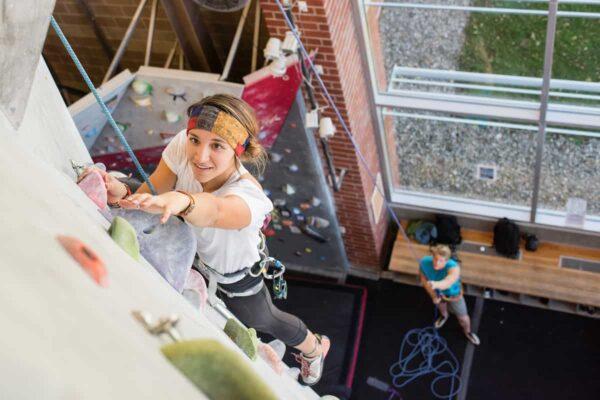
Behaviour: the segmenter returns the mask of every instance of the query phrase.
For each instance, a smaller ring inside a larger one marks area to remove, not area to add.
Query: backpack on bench
[[[517,258],[519,253],[520,233],[519,227],[513,222],[506,218],[503,218],[498,221],[494,227],[493,245],[497,253],[512,258]]]
[[[436,217],[436,224],[437,236],[435,242],[439,244],[447,244],[453,249],[462,242],[460,227],[455,216],[439,214]]]

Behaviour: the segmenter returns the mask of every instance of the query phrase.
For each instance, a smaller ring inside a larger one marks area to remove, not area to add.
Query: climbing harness
[[[153,194],[156,194],[156,190],[150,180],[123,134],[121,129],[113,118],[111,113],[99,94],[64,34],[53,16],[50,16],[50,23],[78,69],[88,87],[93,94],[101,109],[118,138],[124,147],[139,173]]]
[[[283,277],[286,269],[284,264],[274,258],[269,256],[266,246],[266,239],[261,231],[258,249],[260,260],[251,267],[247,267],[233,273],[225,274],[206,264],[198,258],[193,262],[199,271],[209,279],[209,285],[208,289],[209,297],[213,302],[216,298],[211,298],[211,294],[215,296],[217,289],[229,297],[244,297],[256,294],[261,290],[264,284],[262,279],[254,286],[242,292],[231,292],[218,285],[218,283],[226,285],[236,283],[249,276],[257,279],[261,274],[265,279],[273,281],[273,292],[276,299],[287,299],[287,283]]]

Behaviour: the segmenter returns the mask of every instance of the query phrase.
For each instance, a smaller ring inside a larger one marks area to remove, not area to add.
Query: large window
[[[523,221],[600,231],[600,2],[579,0],[412,0],[378,1],[356,0],[360,12],[385,151],[386,179],[394,203],[497,217],[506,216]],[[574,212],[581,212],[582,204],[586,207],[582,223],[577,225],[571,217]]]

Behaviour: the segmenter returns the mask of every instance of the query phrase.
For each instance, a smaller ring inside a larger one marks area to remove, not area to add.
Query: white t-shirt
[[[273,208],[273,204],[260,188],[248,179],[240,179],[241,175],[249,173],[242,165],[221,187],[211,194],[220,197],[231,195],[235,195],[246,201],[251,213],[251,221],[249,225],[239,230],[208,227],[203,228],[191,225],[195,232],[197,239],[197,252],[201,261],[221,273],[232,273],[251,266],[260,259],[258,248],[260,240],[259,232],[264,222],[266,215],[270,213]],[[193,193],[203,192],[202,186],[195,178],[186,157],[186,150],[187,135],[185,129],[176,135],[162,153],[162,158],[171,171],[177,175],[176,190],[181,190]]]

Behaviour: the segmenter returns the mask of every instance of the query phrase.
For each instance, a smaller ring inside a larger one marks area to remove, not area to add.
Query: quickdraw
[[[258,249],[261,261],[251,268],[249,272],[251,276],[256,277],[262,274],[265,279],[273,280],[273,292],[276,299],[287,299],[287,283],[283,277],[286,269],[284,264],[272,257],[268,256],[266,245],[266,239],[263,233],[260,231],[260,236],[261,240]]]
[[[249,274],[254,277],[257,277],[262,274],[265,279],[273,280],[273,287],[274,297],[277,299],[287,299],[287,283],[283,277],[285,270],[285,266],[278,260],[272,257],[266,256],[260,260],[260,262],[250,269]]]

